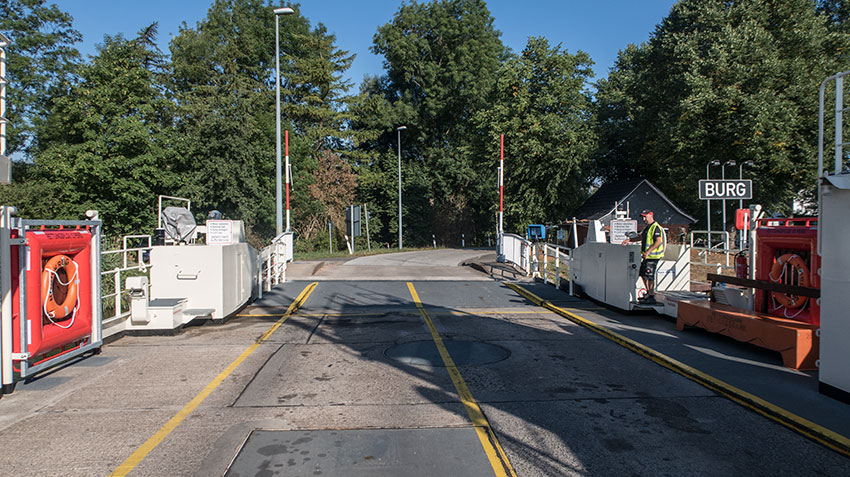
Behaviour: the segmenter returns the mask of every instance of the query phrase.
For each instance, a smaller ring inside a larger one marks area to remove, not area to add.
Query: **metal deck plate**
[[[343,430],[305,430],[301,431],[253,430],[225,475],[229,477],[262,476],[321,476],[325,477],[346,476],[420,476],[427,477],[451,475],[476,476],[493,476],[493,470],[473,428],[449,428],[445,429]]]
[[[510,355],[510,351],[502,347],[487,343],[475,341],[466,341],[444,340],[444,344],[455,365],[460,366],[480,365],[493,363],[504,360]],[[432,340],[426,340],[404,343],[392,346],[385,351],[386,356],[404,363],[412,365],[421,365],[443,367],[444,363],[435,344]]]

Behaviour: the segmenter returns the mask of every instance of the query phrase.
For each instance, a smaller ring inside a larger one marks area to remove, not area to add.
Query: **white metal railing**
[[[262,297],[263,290],[270,291],[272,286],[281,283],[285,281],[286,265],[288,262],[293,260],[293,246],[294,232],[284,232],[273,239],[272,243],[268,246],[262,249],[258,255],[258,262],[257,266],[259,286],[259,297]]]
[[[819,120],[818,179],[820,185],[821,179],[831,176],[838,176],[847,174],[844,150],[850,143],[843,141],[844,131],[843,114],[848,109],[844,107],[844,80],[846,76],[850,75],[850,71],[844,71],[824,79],[819,87]],[[833,150],[833,164],[832,171],[826,167],[824,154],[825,144],[825,88],[831,82],[835,82],[835,88]],[[823,225],[823,188],[818,186],[818,223]],[[821,254],[823,234],[818,233],[817,253]]]
[[[6,118],[6,89],[8,82],[6,76],[6,49],[10,44],[9,39],[0,32],[0,156],[5,156],[6,152],[6,125],[8,121]]]
[[[502,251],[505,261],[515,264],[528,275],[531,273],[531,242],[515,234],[502,234],[501,239]]]
[[[568,278],[570,275],[570,268],[571,260],[570,249],[556,245],[545,243],[534,244],[534,256],[542,255],[542,270],[538,273],[546,284],[551,282],[556,288],[560,288],[563,272]]]
[[[719,274],[722,268],[734,269],[734,266],[730,264],[730,256],[734,256],[742,250],[730,245],[730,235],[728,231],[713,231],[695,230],[689,232],[689,239],[690,249],[699,251],[699,257],[703,260],[699,261],[690,261],[694,265],[710,265],[717,266]],[[716,253],[725,255],[725,265],[717,263],[711,263],[708,261],[709,253]],[[695,236],[703,235],[706,239],[704,243],[713,243],[712,247],[703,246],[699,245],[698,239],[695,241]],[[712,242],[708,239],[714,235],[719,235],[722,240],[718,242]]]
[[[101,293],[101,301],[104,310],[110,309],[109,304],[113,310],[108,316],[104,314],[103,319],[104,337],[111,336],[123,330],[122,322],[130,316],[130,309],[123,310],[122,300],[129,299],[129,291],[121,286],[131,271],[135,277],[141,274],[149,276],[150,260],[150,254],[152,243],[150,235],[130,235],[123,237],[121,249],[104,251],[101,252],[102,264],[109,267],[113,261],[108,258],[116,255],[121,257],[120,266],[115,266],[111,269],[101,271],[102,283],[113,283],[112,293]],[[147,242],[146,246],[128,247],[128,243],[133,240]]]

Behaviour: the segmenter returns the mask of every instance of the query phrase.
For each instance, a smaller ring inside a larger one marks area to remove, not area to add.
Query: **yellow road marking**
[[[314,282],[307,286],[289,306],[281,318],[250,346],[183,408],[144,443],[116,469],[109,476],[123,476],[131,471],[167,436],[207,398],[212,392],[217,387],[250,355],[299,308],[303,305],[318,283]]]
[[[412,282],[407,282],[408,289],[416,305],[423,317],[435,343],[446,368],[471,421],[492,467],[497,476],[517,476],[490,425],[473,396],[454,363],[429,315],[422,304]]]
[[[626,348],[649,359],[658,364],[665,367],[754,411],[846,456],[850,456],[850,439],[779,407],[765,400],[729,384],[615,332],[556,306],[515,284],[507,283],[509,287],[536,305],[546,308],[617,343]]]
[[[533,310],[516,310],[515,308],[493,309],[488,309],[457,309],[435,314],[434,316],[460,316],[469,315],[492,314],[496,313],[512,315],[537,314],[549,314],[553,313],[549,311]],[[400,308],[393,310],[383,310],[371,313],[300,313],[299,316],[304,317],[361,317],[385,315],[391,313],[399,314],[417,310],[414,308],[409,309]],[[280,313],[265,314],[255,313],[236,314],[237,317],[259,317],[280,316]]]

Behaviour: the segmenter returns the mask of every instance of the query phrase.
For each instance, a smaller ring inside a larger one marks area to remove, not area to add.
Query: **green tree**
[[[405,222],[406,243],[422,243],[429,239],[432,231],[445,238],[459,237],[460,233],[473,234],[484,216],[471,207],[480,193],[480,179],[475,156],[468,148],[460,148],[470,140],[474,130],[470,120],[476,112],[488,106],[488,98],[495,84],[500,61],[505,51],[485,2],[481,0],[446,0],[427,3],[412,2],[401,6],[390,23],[380,27],[374,38],[372,52],[384,56],[387,75],[365,82],[363,91],[370,99],[359,100],[355,128],[379,133],[361,143],[361,149],[373,151],[372,178],[361,183],[361,189],[376,185],[386,187],[397,182],[392,177],[395,170],[394,152],[397,141],[396,126],[405,125],[409,128],[402,134]],[[389,226],[379,233],[381,240],[390,241],[398,228],[388,203],[379,208],[381,222]],[[364,196],[382,200],[391,195],[388,191],[363,191]]]
[[[273,9],[277,7],[266,0],[215,0],[206,17],[193,28],[183,25],[171,44],[173,75],[171,88],[180,106],[178,125],[182,140],[179,148],[185,161],[181,168],[189,178],[182,194],[195,199],[201,209],[217,208],[232,217],[245,220],[252,238],[272,237],[275,226],[275,20]],[[280,28],[283,128],[290,130],[290,153],[293,165],[293,205],[295,226],[320,207],[308,193],[321,150],[338,146],[340,130],[346,119],[343,112],[347,85],[340,76],[351,63],[351,56],[335,47],[333,38],[321,24],[312,30],[306,18],[297,14],[280,17]],[[291,5],[298,13],[299,5]]]
[[[509,230],[522,229],[526,224],[543,221],[557,222],[565,219],[567,213],[584,201],[589,184],[591,156],[596,146],[593,109],[587,86],[592,74],[590,56],[580,51],[573,55],[557,46],[551,47],[545,37],[530,38],[521,55],[511,58],[502,65],[491,108],[481,111],[475,118],[482,131],[478,136],[488,141],[478,147],[488,151],[486,155],[491,166],[499,153],[498,133],[505,133],[506,155],[504,181],[507,200],[505,206],[505,227]]]
[[[0,0],[0,31],[10,39],[11,44],[7,50],[7,76],[10,83],[7,89],[7,120],[7,156],[19,151],[30,155],[35,146],[36,130],[44,120],[52,96],[67,91],[74,81],[80,55],[73,45],[81,40],[81,34],[72,27],[72,17],[54,5],[46,5],[46,0]]]
[[[601,145],[599,159],[601,176],[611,178],[640,174],[657,183],[665,193],[694,213],[703,208],[697,197],[697,181],[705,176],[705,165],[712,160],[744,162],[752,159],[756,165],[746,171],[755,181],[755,199],[775,211],[788,213],[793,198],[813,198],[816,174],[818,86],[822,79],[840,69],[839,52],[847,43],[847,37],[828,29],[826,16],[817,13],[812,0],[755,1],[683,0],[676,4],[645,45],[627,47],[607,81],[600,82],[598,98]],[[737,170],[729,169],[726,176],[737,177]]]
[[[106,233],[116,235],[152,229],[156,222],[155,206],[157,194],[167,193],[176,185],[173,125],[173,103],[163,95],[157,76],[163,56],[151,48],[157,28],[153,25],[145,29],[133,40],[107,36],[90,64],[79,69],[80,82],[72,87],[67,94],[52,98],[46,121],[40,129],[34,165],[22,181],[3,189],[4,201],[17,205],[23,216],[80,219],[87,209],[98,209],[107,224]]]

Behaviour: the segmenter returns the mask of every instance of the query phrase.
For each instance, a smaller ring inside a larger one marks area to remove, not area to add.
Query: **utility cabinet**
[[[257,261],[256,252],[245,242],[225,245],[158,246],[151,249],[151,289],[150,296],[158,299],[169,298],[186,299],[186,315],[192,310],[211,310],[212,319],[222,319],[234,313],[250,299],[257,283],[254,265]]]

